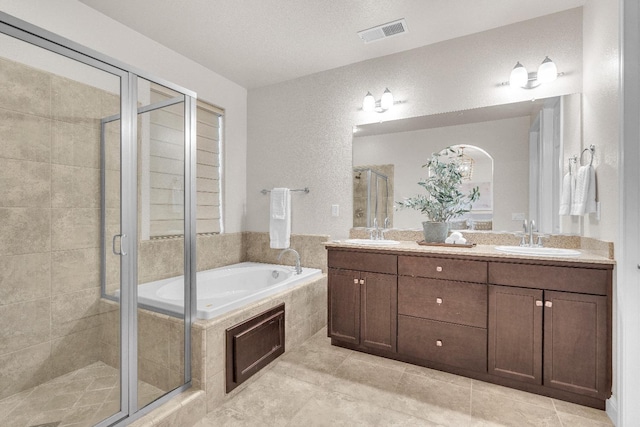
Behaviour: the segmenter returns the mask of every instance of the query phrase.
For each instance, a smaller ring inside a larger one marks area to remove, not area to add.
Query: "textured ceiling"
[[[272,0],[79,0],[83,3],[247,88],[261,87],[365,60],[395,53],[576,7],[583,6],[584,0]],[[408,29],[406,34],[370,43],[365,45],[357,35],[358,31],[399,19],[406,18]]]

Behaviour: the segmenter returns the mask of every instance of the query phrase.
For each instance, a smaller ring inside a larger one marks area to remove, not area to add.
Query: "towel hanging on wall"
[[[575,191],[573,194],[570,215],[583,215],[596,212],[596,178],[594,166],[590,165],[581,166],[578,170],[576,180]]]
[[[284,249],[290,247],[291,221],[291,203],[290,190],[287,188],[273,188],[270,194],[270,211],[269,215],[270,221],[270,247],[276,249]]]

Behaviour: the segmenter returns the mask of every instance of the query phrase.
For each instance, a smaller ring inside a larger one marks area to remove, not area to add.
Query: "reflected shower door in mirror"
[[[353,168],[375,165],[391,165],[394,171],[389,190],[394,203],[419,194],[421,188],[417,183],[427,173],[422,167],[433,153],[449,146],[477,147],[493,159],[493,180],[477,177],[472,178],[481,191],[481,199],[460,227],[476,224],[476,229],[490,228],[496,231],[520,231],[523,218],[535,219],[541,231],[549,233],[572,232],[571,219],[558,217],[557,203],[565,159],[578,152],[581,142],[580,93],[559,97],[514,103],[385,122],[354,126],[353,151]],[[392,208],[393,228],[418,229],[426,218],[417,211]],[[354,190],[354,227],[362,204],[358,202]],[[536,134],[533,125],[538,121],[543,130]],[[490,192],[492,196],[491,201],[485,198]],[[465,154],[470,154],[469,148],[464,148]],[[368,215],[364,210],[362,216]]]

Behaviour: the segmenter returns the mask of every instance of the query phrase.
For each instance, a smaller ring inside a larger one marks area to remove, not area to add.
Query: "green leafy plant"
[[[471,211],[473,201],[477,201],[480,195],[478,186],[473,188],[468,194],[463,194],[460,190],[463,178],[460,169],[459,160],[463,155],[450,146],[439,152],[433,154],[426,164],[421,167],[428,168],[429,173],[427,178],[422,179],[417,183],[427,192],[397,203],[399,208],[408,208],[417,210],[426,215],[430,221],[439,222],[445,222]]]

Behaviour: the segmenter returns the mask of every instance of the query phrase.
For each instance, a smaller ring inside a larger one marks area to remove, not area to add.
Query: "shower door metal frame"
[[[140,70],[36,26],[0,11],[0,33],[17,39],[114,75],[120,78],[121,140],[121,234],[136,237],[122,240],[126,254],[121,257],[120,346],[120,411],[98,423],[97,427],[128,424],[161,405],[191,386],[191,326],[195,319],[196,285],[195,192],[195,173],[196,165],[195,104],[197,97],[194,92]],[[138,238],[137,215],[138,208],[137,185],[137,77],[160,84],[184,95],[185,107],[185,152],[184,175],[189,178],[185,185],[184,261],[185,271],[185,302],[190,301],[185,306],[184,367],[185,373],[183,385],[164,395],[140,410],[137,406],[137,303],[137,246]]]

